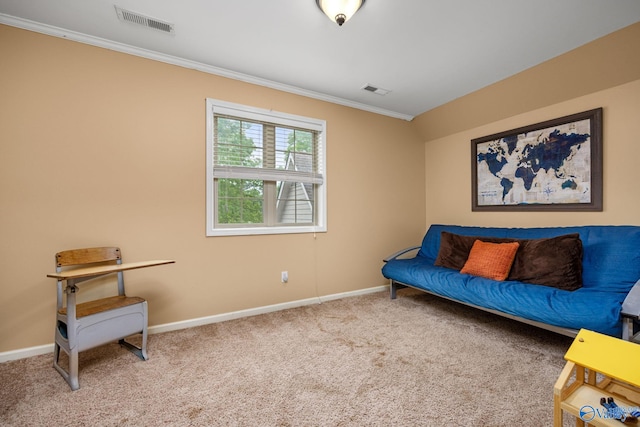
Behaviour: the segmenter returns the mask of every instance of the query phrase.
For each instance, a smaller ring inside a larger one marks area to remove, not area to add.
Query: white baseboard
[[[54,343],[20,349],[4,352],[0,353],[0,363],[8,361],[26,358],[40,355],[49,353],[53,353],[54,347]]]
[[[387,290],[389,286],[381,286],[354,291],[294,301],[232,312],[192,319],[159,325],[149,327],[149,333],[152,334],[173,331],[198,326],[242,318],[298,307],[326,302],[333,300],[362,295]]]
[[[368,294],[388,290],[388,285],[384,285],[375,287],[318,297],[311,298],[266,306],[209,316],[153,326],[148,327],[149,334],[154,334],[185,329],[193,327],[263,314],[292,308],[321,303],[344,298]],[[0,352],[0,363],[54,352],[54,343],[43,345],[20,349],[4,352]]]

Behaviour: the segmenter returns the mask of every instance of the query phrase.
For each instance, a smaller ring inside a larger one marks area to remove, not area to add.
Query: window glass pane
[[[216,138],[216,147],[214,163],[219,166],[239,166],[262,167],[263,138],[262,125],[231,118],[221,117],[217,117],[217,122],[215,140]]]
[[[311,184],[306,184],[294,182],[277,182],[278,193],[277,206],[277,222],[281,224],[310,224],[314,222],[314,204],[315,186]]]
[[[276,127],[276,169],[283,169],[296,170],[306,172],[313,172],[314,136],[314,132],[295,129]],[[305,162],[305,166],[301,168],[297,167],[296,160],[300,156],[304,157],[299,162]]]
[[[293,151],[301,153],[307,153],[309,154],[313,153],[313,133],[309,131],[295,130],[291,138],[292,140],[291,146]]]
[[[260,180],[224,179],[218,179],[218,223],[223,224],[259,224],[264,222],[263,210],[264,196],[264,182]]]

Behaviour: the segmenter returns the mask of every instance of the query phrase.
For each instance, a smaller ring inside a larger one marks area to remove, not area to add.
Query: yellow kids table
[[[562,427],[563,410],[576,417],[576,426],[592,425],[621,427],[625,425],[640,426],[640,423],[623,423],[612,417],[601,404],[601,398],[612,397],[619,408],[626,413],[640,409],[640,345],[587,330],[581,329],[565,356],[567,362],[554,387],[554,427]]]

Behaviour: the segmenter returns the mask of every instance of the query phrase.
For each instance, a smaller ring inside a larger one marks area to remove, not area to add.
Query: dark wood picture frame
[[[471,140],[472,192],[472,211],[603,211],[602,170],[603,159],[602,150],[602,107]],[[527,198],[539,172],[548,173],[550,169],[555,172],[558,182],[562,181],[560,191],[550,187],[534,193],[534,197],[549,196],[549,201],[522,200],[507,201],[506,198],[514,198],[514,193],[510,195],[516,179],[518,185],[524,185],[525,191],[521,191],[517,195]],[[573,158],[584,145],[589,145],[589,153],[579,152],[589,171],[589,179],[583,181],[575,176],[562,176],[558,169],[557,165]],[[501,174],[506,164],[514,171],[513,177]],[[496,181],[492,177],[500,179],[501,194],[497,190]],[[574,131],[578,128],[583,129],[588,128],[588,134]],[[479,179],[480,172],[485,180]],[[556,169],[549,165],[556,165]]]

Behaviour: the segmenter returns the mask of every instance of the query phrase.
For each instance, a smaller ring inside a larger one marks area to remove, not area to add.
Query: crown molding
[[[414,116],[404,114],[316,92],[233,71],[190,60],[145,49],[53,26],[5,14],[0,14],[0,24],[2,24],[69,40],[107,49],[181,67],[261,86],[310,98],[404,120],[411,121]]]

